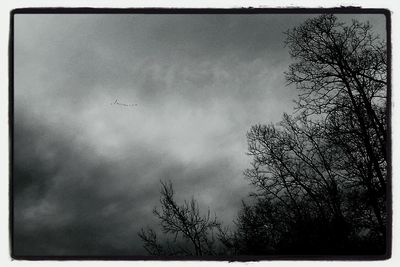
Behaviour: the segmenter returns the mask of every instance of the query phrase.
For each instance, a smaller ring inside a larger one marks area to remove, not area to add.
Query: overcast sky
[[[14,199],[15,253],[25,255],[146,255],[137,234],[141,227],[151,226],[158,227],[152,212],[153,207],[159,206],[160,180],[172,180],[178,201],[194,196],[204,212],[209,207],[225,225],[231,225],[242,202],[252,189],[241,173],[249,166],[250,159],[247,155],[246,133],[254,123],[277,123],[284,112],[291,113],[297,93],[293,87],[285,86],[284,73],[291,61],[284,43],[284,31],[304,21],[309,16],[292,14],[284,15],[42,15],[15,15],[14,58],[14,92],[15,96],[14,131]],[[384,31],[384,16],[359,16],[362,20],[369,19],[379,32]],[[340,16],[347,20],[356,16]],[[115,105],[116,101],[130,106]]]

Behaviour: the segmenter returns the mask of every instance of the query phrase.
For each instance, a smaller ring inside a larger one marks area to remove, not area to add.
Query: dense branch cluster
[[[284,115],[282,122],[278,125],[254,125],[248,134],[249,154],[253,159],[252,166],[244,173],[257,190],[254,195],[257,199],[256,208],[266,207],[265,202],[276,207],[277,211],[266,213],[271,217],[284,216],[284,227],[275,225],[272,221],[267,228],[275,228],[274,232],[269,232],[268,236],[286,236],[273,245],[280,253],[302,252],[307,253],[365,253],[369,251],[383,252],[385,243],[387,218],[386,205],[387,179],[387,115],[386,110],[387,72],[385,42],[372,34],[370,25],[355,21],[349,26],[339,22],[334,15],[322,15],[288,31],[286,43],[294,60],[286,74],[288,82],[294,84],[300,92],[295,116]],[[307,241],[313,242],[307,246]]]
[[[161,206],[161,210],[154,209],[153,212],[160,221],[161,229],[164,234],[172,234],[174,246],[170,245],[171,240],[165,240],[165,247],[157,240],[157,236],[154,230],[150,229],[144,230],[142,229],[139,235],[144,242],[145,248],[151,255],[189,255],[198,256],[215,254],[215,244],[214,231],[218,229],[220,225],[216,217],[210,217],[210,209],[205,216],[201,216],[198,204],[193,198],[189,201],[184,201],[183,205],[178,205],[174,199],[174,193],[172,183],[161,182],[161,196],[160,200]],[[182,237],[182,245],[178,239]]]

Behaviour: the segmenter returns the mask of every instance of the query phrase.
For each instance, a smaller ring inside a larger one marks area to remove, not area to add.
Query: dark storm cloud
[[[214,211],[221,211],[228,205],[240,205],[240,199],[233,195],[216,203],[208,201],[207,196],[195,195],[193,191],[203,191],[210,193],[207,186],[201,186],[202,183],[216,185],[229,182],[227,175],[231,174],[228,170],[233,167],[228,161],[219,161],[192,167],[183,165],[173,159],[158,156],[144,148],[136,151],[140,156],[142,162],[130,161],[115,161],[98,156],[90,147],[78,142],[75,138],[53,130],[32,118],[17,116],[15,120],[15,158],[14,172],[15,248],[18,255],[127,255],[144,253],[137,241],[137,233],[141,227],[154,224],[150,210],[157,204],[160,183],[157,179],[142,181],[137,176],[146,176],[149,170],[156,168],[156,172],[151,174],[161,180],[171,180],[176,186],[176,191],[182,193],[177,199],[181,200],[194,196],[207,206],[212,206]],[[184,184],[185,180],[197,181],[193,184]]]
[[[147,205],[147,198],[156,198],[157,191],[152,189],[158,186],[149,181],[147,187],[136,188],[133,182],[131,186],[123,188],[118,186],[118,182],[127,176],[133,180],[137,174],[134,166],[127,173],[121,163],[110,162],[96,156],[91,149],[83,144],[77,144],[74,138],[48,128],[38,121],[32,120],[37,128],[31,129],[27,118],[16,117],[15,131],[20,134],[15,136],[15,163],[14,167],[15,183],[14,191],[15,195],[15,247],[17,254],[31,254],[35,255],[54,254],[80,254],[113,253],[119,249],[125,253],[130,253],[131,248],[138,250],[137,243],[128,241],[136,240],[136,232],[139,228],[135,223],[144,224],[148,214],[139,208]],[[128,242],[121,247],[120,242],[123,238]]]
[[[17,15],[15,21],[15,104],[14,169],[15,253],[29,255],[136,255],[144,253],[137,235],[140,228],[158,223],[150,211],[159,202],[159,180],[172,180],[179,201],[195,196],[204,211],[208,208],[227,224],[231,223],[243,199],[251,189],[242,174],[249,162],[246,152],[246,132],[252,124],[274,122],[280,119],[282,112],[291,112],[296,91],[285,85],[283,74],[291,60],[283,44],[285,30],[303,21],[308,16],[302,15],[27,15]],[[131,107],[112,105],[115,100],[128,104],[138,104]],[[383,25],[378,18],[376,24]]]

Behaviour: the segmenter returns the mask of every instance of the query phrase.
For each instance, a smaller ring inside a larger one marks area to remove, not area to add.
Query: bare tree
[[[386,41],[373,33],[370,23],[361,23],[355,20],[349,25],[339,22],[334,15],[323,15],[316,18],[310,19],[300,26],[288,31],[286,43],[290,49],[290,53],[295,62],[291,64],[286,75],[288,81],[295,84],[300,91],[297,109],[314,118],[320,118],[327,133],[328,140],[336,147],[341,148],[342,156],[342,166],[347,172],[348,177],[365,190],[381,232],[385,235],[387,176],[387,76]]]
[[[197,256],[208,255],[212,255],[216,254],[216,249],[215,245],[216,239],[214,235],[221,225],[216,216],[212,217],[209,209],[206,215],[201,215],[197,201],[193,197],[190,201],[186,201],[181,205],[177,204],[174,198],[174,191],[171,182],[161,182],[161,196],[160,201],[161,205],[161,209],[154,208],[153,212],[160,222],[162,233],[172,235],[172,240],[167,240],[165,243],[166,248],[157,240],[157,236],[154,230],[150,229],[146,230],[142,229],[139,235],[143,242],[146,250],[152,255],[192,255]]]
[[[244,206],[238,218],[238,228],[235,237],[245,244],[247,239],[258,240],[248,232],[255,232],[263,236],[262,241],[249,244],[252,252],[269,250],[273,253],[341,253],[371,251],[383,251],[386,228],[387,154],[387,82],[386,41],[373,34],[371,25],[353,20],[349,26],[340,22],[331,14],[306,20],[303,24],[288,31],[286,43],[294,60],[286,74],[287,82],[296,86],[299,91],[295,116],[284,115],[279,125],[254,125],[247,135],[250,156],[253,160],[250,168],[245,171],[245,175],[256,188],[253,195],[255,203],[250,206]]]
[[[283,120],[278,126],[270,125],[254,125],[248,135],[249,153],[253,158],[252,166],[245,171],[245,175],[258,190],[252,195],[261,199],[262,205],[282,206],[278,211],[284,213],[278,216],[285,217],[285,221],[297,222],[299,225],[311,220],[323,222],[331,227],[331,238],[347,235],[348,228],[343,208],[343,175],[342,170],[338,169],[336,162],[340,156],[335,147],[330,145],[325,139],[323,129],[319,124],[315,124],[308,120],[306,116],[295,118],[285,115]],[[329,238],[326,236],[320,238]]]

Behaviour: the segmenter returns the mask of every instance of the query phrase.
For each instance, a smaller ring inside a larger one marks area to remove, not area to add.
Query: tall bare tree
[[[383,252],[386,232],[387,154],[387,74],[386,41],[373,33],[371,25],[353,20],[348,26],[332,15],[323,15],[306,20],[303,24],[288,31],[286,42],[293,60],[286,75],[287,81],[300,91],[294,116],[285,115],[279,125],[254,125],[248,133],[249,154],[253,159],[251,166],[244,174],[255,187],[255,205],[244,207],[238,219],[239,227],[235,237],[246,236],[241,240],[245,243],[249,230],[264,234],[264,240],[271,240],[267,245],[259,241],[258,246],[271,247],[274,253],[338,253],[374,251]],[[278,223],[274,218],[282,218]]]
[[[288,31],[286,43],[295,62],[290,65],[286,76],[288,81],[295,84],[300,91],[297,109],[308,115],[323,119],[325,129],[329,141],[335,146],[340,147],[343,156],[341,161],[349,180],[354,180],[366,190],[370,203],[382,234],[385,234],[387,177],[387,129],[388,125],[387,114],[387,65],[386,40],[373,33],[370,23],[360,23],[354,19],[350,25],[340,22],[334,15],[323,15],[316,18],[310,19],[300,26]]]

